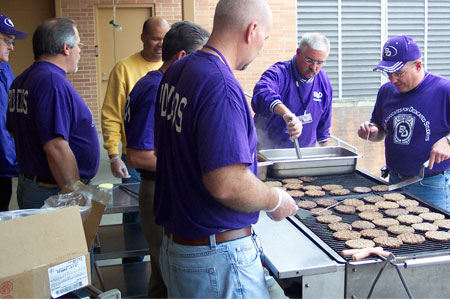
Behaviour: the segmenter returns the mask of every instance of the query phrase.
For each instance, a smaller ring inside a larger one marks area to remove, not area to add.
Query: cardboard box
[[[92,201],[92,208],[86,220],[84,220],[83,225],[85,233],[86,241],[88,249],[91,249],[99,227],[103,214],[110,199],[109,198],[105,199],[102,199],[102,203],[95,200]]]
[[[90,257],[86,242],[87,241],[78,206],[74,206],[7,221],[0,222],[0,298],[41,298],[58,297],[66,293],[91,284],[90,272]]]

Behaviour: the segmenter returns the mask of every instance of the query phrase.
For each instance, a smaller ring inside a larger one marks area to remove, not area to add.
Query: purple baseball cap
[[[9,35],[14,35],[16,39],[20,39],[18,40],[25,39],[28,35],[28,33],[18,30],[16,30],[13,23],[11,19],[5,15],[1,14],[0,15],[0,32]]]
[[[421,58],[421,51],[419,47],[415,41],[411,37],[404,35],[398,35],[387,40],[383,47],[383,54],[382,59],[376,67],[372,71],[379,70],[389,73],[393,73],[397,72],[409,61],[413,61]]]

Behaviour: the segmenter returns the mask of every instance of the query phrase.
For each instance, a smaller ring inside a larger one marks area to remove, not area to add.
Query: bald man
[[[104,143],[104,147],[108,153],[112,174],[118,178],[122,178],[122,183],[127,183],[140,182],[140,175],[138,171],[127,166],[126,161],[126,139],[124,125],[124,115],[126,99],[132,90],[137,81],[151,71],[159,69],[162,65],[162,44],[164,36],[170,27],[167,21],[160,17],[153,17],[146,20],[143,25],[141,36],[141,40],[143,44],[143,50],[138,52],[116,64],[110,75],[103,105],[101,112],[101,124]],[[123,223],[139,223],[139,216],[137,212],[123,213]],[[142,261],[143,257],[131,258],[123,258],[123,263],[129,263],[138,261]],[[122,156],[119,156],[119,147],[120,141],[122,144]]]
[[[266,211],[273,220],[281,220],[297,211],[295,202],[285,191],[268,187],[257,178],[256,134],[250,109],[241,86],[233,74],[233,70],[244,70],[258,54],[270,34],[272,25],[272,14],[266,1],[260,0],[237,1],[233,0],[220,0],[216,7],[213,29],[209,40],[202,50],[197,51],[174,63],[166,72],[158,91],[158,101],[155,108],[155,151],[157,156],[155,202],[154,210],[156,222],[165,227],[160,260],[163,278],[168,290],[168,298],[270,298],[258,249],[250,227],[257,222],[260,210]]]

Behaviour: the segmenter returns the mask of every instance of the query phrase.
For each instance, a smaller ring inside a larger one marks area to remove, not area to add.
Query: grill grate
[[[320,176],[311,184],[316,185],[335,184],[339,184],[351,191],[356,186],[363,186],[370,187],[379,184],[376,180],[362,174],[357,172],[349,174],[326,176]],[[438,242],[430,241],[426,239],[424,243],[415,245],[404,244],[398,248],[385,248],[398,257],[402,256],[411,257],[434,252],[445,251],[450,251],[450,241],[446,242]],[[342,250],[347,249],[343,241],[338,241],[332,237],[333,231],[328,229],[328,224],[324,224],[317,222],[315,216],[299,220],[332,249],[340,255]],[[430,204],[409,194],[404,194],[407,198],[419,201],[420,205],[429,208],[431,212],[438,212],[446,215],[446,218],[450,218],[449,213],[441,210]],[[322,198],[332,198],[339,201],[348,198],[357,198],[363,200],[362,198],[369,195],[383,195],[384,193],[357,194],[352,192],[351,194],[344,196],[332,196],[328,194]],[[354,221],[361,220],[356,213],[352,215],[342,214],[331,208],[333,214],[342,217],[342,222],[351,224]],[[321,198],[305,197],[301,197],[302,200],[309,200],[316,201]],[[389,217],[384,214],[384,210],[380,209],[379,211],[385,217]],[[377,226],[374,228],[385,230],[387,229]],[[416,233],[424,236],[424,233],[416,231]],[[395,237],[396,236],[388,232],[389,236]],[[349,260],[352,258],[345,258]]]

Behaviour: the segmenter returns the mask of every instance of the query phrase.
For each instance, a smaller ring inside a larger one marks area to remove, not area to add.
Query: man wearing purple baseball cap
[[[359,137],[373,141],[385,140],[385,149],[386,163],[389,170],[389,183],[393,184],[419,174],[421,167],[425,162],[429,161],[429,165],[425,170],[424,178],[420,182],[404,187],[403,189],[443,209],[450,210],[450,190],[449,186],[450,176],[450,109],[450,80],[441,76],[432,74],[425,70],[421,60],[421,51],[418,45],[410,36],[399,35],[389,39],[383,46],[382,61],[373,69],[382,71],[389,79],[379,90],[370,122],[366,121],[360,125],[358,132]]]
[[[12,193],[12,177],[17,177],[17,163],[14,142],[6,128],[6,116],[8,105],[8,90],[14,78],[12,69],[8,62],[9,60],[9,53],[14,50],[14,39],[25,39],[29,35],[25,32],[15,29],[14,25],[10,18],[0,13],[0,211],[7,211],[8,209]]]

